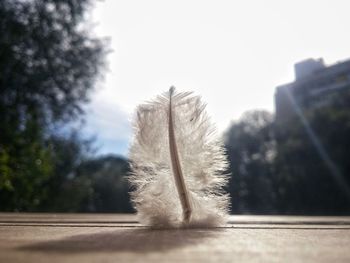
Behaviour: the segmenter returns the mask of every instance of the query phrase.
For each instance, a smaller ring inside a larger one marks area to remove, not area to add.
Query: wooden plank
[[[264,216],[233,216],[230,220],[230,224],[223,228],[207,229],[165,230],[151,230],[137,223],[135,215],[95,214],[22,214],[0,213],[0,262],[120,262],[250,262],[350,262],[349,246],[350,242],[350,217],[296,217]]]
[[[111,214],[113,213],[106,214],[100,213],[100,214],[68,213],[0,213],[0,222],[47,222],[52,222],[81,223],[85,222],[86,223],[91,222],[95,223],[122,222],[126,222],[130,221],[137,222],[135,214]]]

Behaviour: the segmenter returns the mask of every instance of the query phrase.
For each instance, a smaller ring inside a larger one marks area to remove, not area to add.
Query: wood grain
[[[37,214],[15,213],[0,213],[0,262],[115,262],[288,262],[350,262],[350,217],[291,217],[269,216],[232,216],[226,227],[205,229],[169,230],[152,230],[137,223],[136,217],[132,215],[106,214]]]

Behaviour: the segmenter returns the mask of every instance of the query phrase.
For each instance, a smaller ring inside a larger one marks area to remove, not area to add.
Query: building
[[[327,66],[324,64],[323,59],[308,59],[295,64],[294,68],[295,72],[295,81],[291,83],[279,86],[276,89],[275,97],[276,119],[277,122],[282,122],[289,119],[296,114],[297,110],[306,110],[324,106],[329,104],[335,96],[341,92],[346,91],[350,88],[350,59],[333,65]]]

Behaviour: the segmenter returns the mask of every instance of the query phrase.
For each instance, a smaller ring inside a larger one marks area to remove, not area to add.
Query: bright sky
[[[311,57],[316,58],[323,57],[327,65],[350,57],[350,0],[293,0],[289,1],[273,0],[226,0],[179,0],[175,1],[163,0],[110,0],[97,3],[93,15],[96,24],[95,31],[98,35],[110,37],[112,53],[108,55],[109,70],[106,74],[105,80],[97,85],[97,91],[93,94],[87,117],[87,133],[96,135],[101,154],[112,153],[127,155],[128,145],[132,135],[130,124],[136,105],[150,99],[158,94],[168,90],[171,85],[175,85],[179,91],[196,91],[208,104],[208,111],[220,132],[224,132],[232,120],[237,120],[243,112],[253,109],[261,109],[274,110],[274,90],[276,86],[293,81],[294,77],[293,66],[295,62]]]

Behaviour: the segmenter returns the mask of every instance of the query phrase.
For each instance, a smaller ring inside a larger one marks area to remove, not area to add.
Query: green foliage
[[[273,191],[273,162],[275,154],[275,141],[273,135],[273,117],[269,112],[263,111],[252,111],[247,113],[237,122],[233,123],[226,133],[225,138],[225,143],[231,167],[232,178],[229,185],[229,190],[231,197],[232,213],[270,213],[275,212],[274,205],[275,195]]]
[[[81,105],[86,102],[103,62],[105,51],[104,44],[101,40],[91,37],[86,29],[85,15],[90,5],[90,0],[31,0],[27,1],[13,0],[2,0],[0,4],[0,117],[0,209],[8,211],[34,211],[41,208],[53,193],[46,186],[62,177],[63,171],[57,168],[69,167],[70,170],[75,164],[61,165],[64,156],[68,162],[67,147],[59,158],[57,154],[50,146],[56,139],[57,128],[68,122],[79,118],[82,112]],[[75,161],[81,158],[76,155],[69,162]]]
[[[52,173],[51,159],[50,152],[37,142],[33,142],[29,144],[19,142],[11,147],[5,148],[1,150],[1,160],[0,169],[1,173],[0,182],[0,190],[1,210],[34,210],[40,203],[42,199],[47,194],[46,189],[42,189],[42,184],[48,179]]]
[[[89,152],[90,142],[81,140],[75,132],[69,138],[63,137],[52,138],[50,142],[50,148],[52,151],[52,158],[55,164],[54,176],[43,186],[50,194],[38,208],[43,211],[62,212],[131,212],[133,211],[129,201],[128,188],[126,177],[129,171],[129,164],[125,159],[118,157],[110,156],[95,158],[85,154]]]
[[[305,109],[303,112],[307,125],[312,130],[312,134],[308,133],[305,126],[300,120],[298,116],[278,126],[276,136],[278,144],[277,152],[278,152],[275,163],[276,171],[276,183],[279,187],[278,191],[279,197],[278,210],[284,213],[301,214],[350,214],[350,195],[349,191],[350,179],[350,168],[348,158],[350,154],[350,105],[350,91],[345,91],[337,94],[333,94],[329,103],[322,107],[309,109]]]
[[[46,146],[51,154],[51,164],[53,168],[52,174],[48,181],[47,179],[42,186],[48,193],[43,200],[38,209],[44,211],[66,211],[73,212],[79,210],[83,199],[90,194],[86,179],[82,178],[79,180],[71,180],[75,178],[76,171],[81,164],[91,158],[89,154],[91,151],[90,146],[91,142],[80,138],[78,132],[73,132],[68,136],[51,136],[47,141]],[[72,188],[72,185],[77,186]]]
[[[84,205],[80,208],[84,211],[95,212],[133,212],[129,199],[129,189],[126,176],[130,171],[129,163],[123,158],[111,156],[106,156],[83,163],[77,170],[76,179],[88,178],[90,181],[90,185],[92,194],[89,198],[84,200]]]

